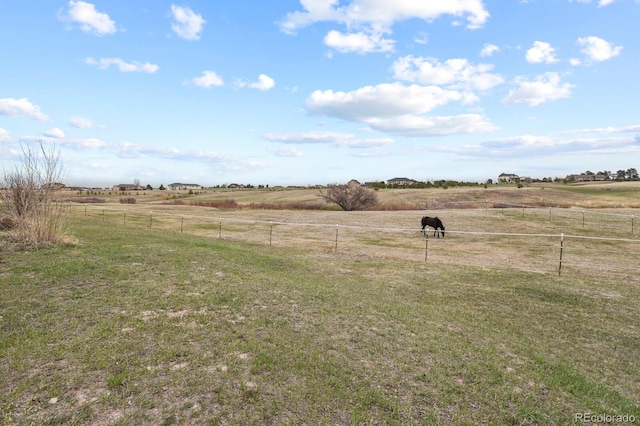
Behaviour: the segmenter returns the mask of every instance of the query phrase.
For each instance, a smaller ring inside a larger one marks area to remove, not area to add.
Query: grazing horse
[[[420,231],[426,235],[425,227],[428,226],[434,228],[434,235],[435,237],[437,232],[438,239],[440,237],[440,233],[444,239],[445,234],[445,228],[441,220],[437,217],[432,217],[424,216],[421,220],[422,230]]]

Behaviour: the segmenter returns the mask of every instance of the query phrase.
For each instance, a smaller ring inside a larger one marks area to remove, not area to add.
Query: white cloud
[[[70,125],[73,127],[82,129],[95,128],[100,127],[95,124],[92,120],[79,116],[73,116],[69,118],[68,123]]]
[[[63,146],[78,150],[89,149],[103,149],[112,147],[112,145],[106,142],[96,138],[85,138],[83,139],[76,139],[66,140],[60,144],[64,145]]]
[[[268,151],[279,157],[300,157],[303,155],[301,151],[294,147],[282,147],[278,148],[269,148]]]
[[[477,97],[471,93],[448,90],[435,86],[403,85],[398,83],[367,86],[352,92],[315,91],[307,100],[307,106],[310,112],[350,121],[366,123],[371,129],[387,133],[408,136],[431,136],[478,132],[494,130],[496,127],[483,116],[476,114],[464,114],[453,116],[442,116],[432,117],[424,115],[435,108],[456,100],[463,104],[477,101]]]
[[[490,15],[485,8],[482,0],[446,1],[432,1],[398,0],[391,2],[386,2],[378,0],[352,0],[348,2],[340,2],[336,0],[301,0],[301,4],[304,10],[288,13],[280,24],[281,30],[287,33],[292,33],[299,29],[313,24],[317,22],[335,22],[344,24],[348,27],[368,26],[374,28],[389,28],[394,22],[416,18],[430,22],[444,15],[451,15],[457,18],[466,18],[468,28],[473,29],[482,27]]]
[[[373,33],[362,32],[343,34],[336,30],[332,30],[325,36],[324,41],[326,45],[342,53],[355,53],[388,52],[393,51],[395,41],[383,38],[383,32]]]
[[[599,0],[598,3],[598,7],[603,7],[614,3],[615,0]],[[591,3],[591,0],[575,0],[578,3],[582,3],[586,4]],[[569,0],[569,2],[573,2],[574,0]],[[638,0],[635,1],[638,2]]]
[[[49,121],[50,119],[46,114],[42,113],[39,106],[33,104],[26,98],[17,99],[13,98],[4,98],[0,100],[0,115],[5,115],[11,117],[27,117],[35,119],[39,121]]]
[[[93,4],[82,1],[75,1],[71,0],[68,4],[68,9],[66,14],[59,14],[59,19],[73,23],[78,24],[81,30],[88,33],[100,36],[114,34],[117,30],[114,21],[110,19],[109,14],[98,12]]]
[[[85,63],[96,66],[101,69],[106,69],[113,65],[117,67],[122,72],[139,72],[150,73],[152,74],[158,71],[159,66],[148,62],[144,63],[136,62],[136,61],[128,63],[119,58],[102,58],[98,60],[89,57],[85,59]]]
[[[424,45],[428,43],[428,34],[424,32],[420,32],[414,37],[413,41],[418,44]]]
[[[9,142],[11,139],[8,132],[4,129],[0,128],[0,143],[5,142]]]
[[[174,20],[171,26],[172,30],[181,38],[191,41],[200,40],[200,34],[206,21],[202,16],[192,11],[190,8],[177,6],[172,4],[171,7],[172,16]]]
[[[530,63],[553,63],[558,61],[555,55],[555,49],[548,43],[540,41],[535,41],[533,47],[526,51],[526,60]]]
[[[634,136],[597,138],[560,138],[545,136],[523,135],[500,139],[492,140],[481,143],[482,150],[476,150],[477,155],[494,157],[525,157],[576,153],[607,154],[630,152],[638,151],[638,142]]]
[[[372,129],[396,135],[421,137],[428,136],[442,136],[446,135],[459,134],[483,132],[496,130],[497,127],[481,115],[475,114],[463,114],[454,116],[437,116],[433,117],[427,116],[409,115],[387,119],[373,119],[368,122]]]
[[[615,127],[595,128],[574,130],[570,130],[563,133],[576,134],[602,134],[625,133],[640,133],[640,125],[631,125],[633,126],[621,127]]]
[[[574,86],[568,83],[562,83],[559,74],[551,71],[542,75],[538,76],[533,80],[528,80],[523,77],[516,78],[515,83],[519,86],[515,89],[510,90],[509,94],[502,100],[502,104],[524,104],[532,106],[536,106],[542,103],[569,97]]]
[[[587,37],[577,39],[577,44],[583,47],[582,52],[594,61],[605,61],[619,55],[623,48],[620,46],[615,46],[601,38],[594,36]]]
[[[223,79],[217,75],[214,71],[203,71],[202,76],[191,79],[190,82],[192,84],[199,87],[208,88],[215,86],[223,86],[224,84]]]
[[[44,136],[53,138],[58,139],[63,139],[65,136],[64,132],[60,129],[58,128],[54,128],[44,132]]]
[[[492,44],[485,44],[482,49],[481,52],[481,56],[484,57],[491,56],[495,53],[499,52],[500,48],[496,45]]]
[[[260,74],[257,82],[250,83],[239,80],[237,82],[238,87],[246,87],[256,89],[262,91],[266,91],[272,89],[275,85],[275,80],[265,74]]]
[[[446,104],[452,101],[462,101],[466,99],[465,94],[457,91],[447,90],[433,86],[424,86],[414,85],[406,86],[400,83],[393,83],[374,86],[366,86],[351,92],[334,91],[330,90],[322,91],[318,90],[313,92],[306,101],[307,108],[313,113],[335,117],[350,121],[366,122],[369,118],[399,116],[409,114],[419,114],[428,112],[435,108]]]
[[[410,55],[395,61],[392,67],[395,78],[406,81],[427,84],[440,85],[468,90],[488,90],[504,82],[503,77],[489,72],[493,69],[493,65],[486,64],[472,65],[465,59],[450,59],[442,63],[433,58],[414,57]]]
[[[278,142],[288,144],[330,144],[338,147],[347,148],[367,148],[385,146],[394,143],[393,139],[387,138],[374,138],[358,139],[355,135],[348,133],[326,132],[313,131],[311,132],[288,134],[277,134],[269,133],[262,135],[265,139],[271,142]]]
[[[340,144],[347,140],[355,138],[353,134],[346,133],[328,132],[313,131],[311,132],[288,134],[281,134],[267,133],[262,136],[270,142],[278,142],[288,144]]]

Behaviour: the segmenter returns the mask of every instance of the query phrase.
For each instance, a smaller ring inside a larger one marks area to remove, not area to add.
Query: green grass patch
[[[638,284],[574,273],[566,277],[501,268],[462,266],[393,259],[378,259],[238,242],[74,219],[71,223],[77,245],[29,251],[0,252],[0,395],[0,418],[4,424],[430,424],[571,424],[575,413],[631,414],[640,419],[638,376],[638,347],[640,318]]]

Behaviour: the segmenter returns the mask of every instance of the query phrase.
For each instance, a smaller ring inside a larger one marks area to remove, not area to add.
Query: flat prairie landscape
[[[159,191],[128,195],[136,204],[120,204],[123,194],[76,194],[67,219],[68,244],[18,251],[5,242],[0,253],[0,418],[4,424],[166,424],[426,424],[463,425],[492,424],[547,425],[579,423],[585,417],[613,424],[640,418],[640,281],[637,260],[640,249],[640,186],[633,182],[605,184],[379,190],[379,210],[350,212],[280,207],[318,203],[318,189],[256,190],[207,190],[194,194]],[[444,239],[419,233],[422,215],[439,216],[447,227]],[[234,209],[208,207],[206,203],[234,199]],[[81,203],[81,197],[103,198],[103,203]]]

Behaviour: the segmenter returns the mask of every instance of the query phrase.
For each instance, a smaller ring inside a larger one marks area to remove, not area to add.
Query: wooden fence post
[[[428,250],[428,233],[426,232],[424,233],[425,237],[425,262],[427,262]]]

